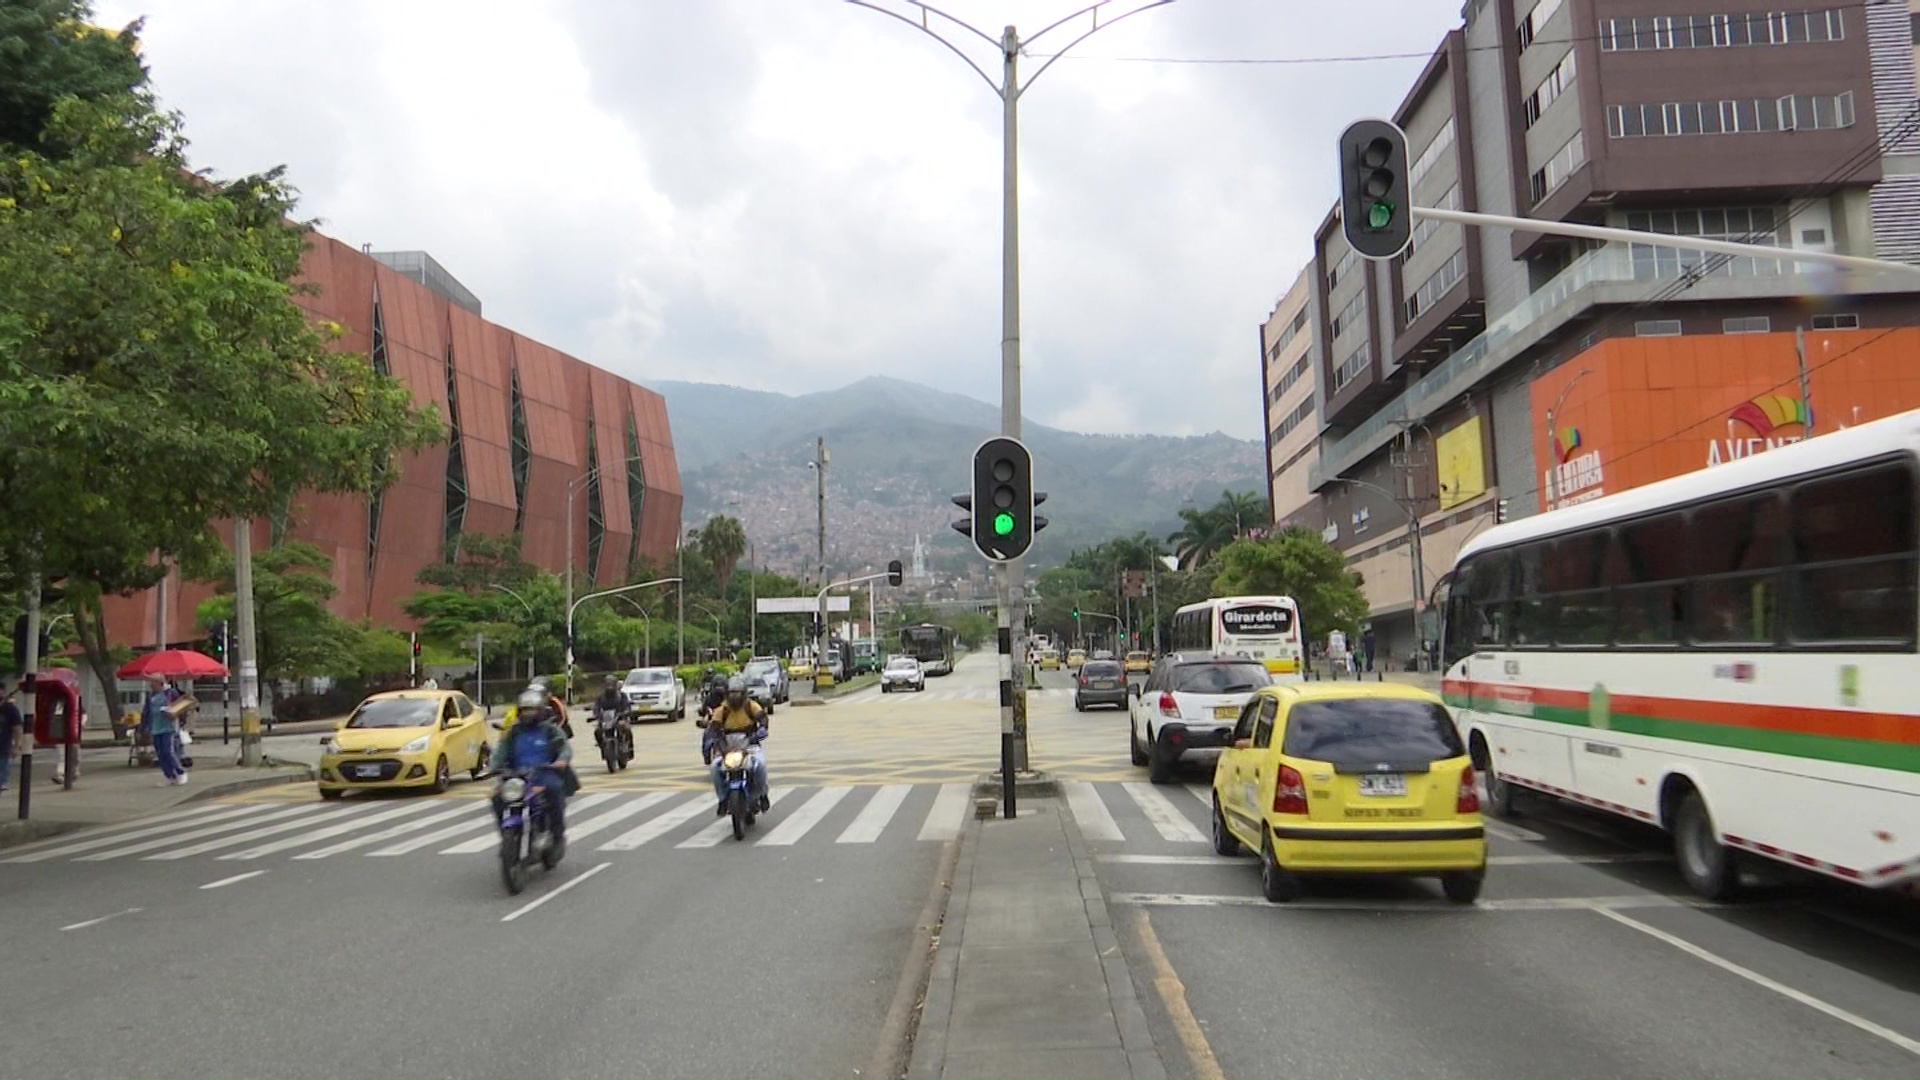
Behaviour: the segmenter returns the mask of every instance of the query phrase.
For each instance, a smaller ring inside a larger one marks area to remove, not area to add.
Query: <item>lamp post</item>
[[[1558,480],[1559,464],[1556,451],[1556,416],[1572,389],[1581,379],[1593,373],[1591,369],[1583,368],[1567,383],[1558,396],[1553,406],[1548,409],[1545,416],[1547,444],[1550,459],[1547,489],[1547,510],[1555,509],[1558,501]]]
[[[534,621],[537,617],[530,604],[516,592],[507,586],[496,583],[489,586],[494,590],[502,592],[512,597],[519,602],[529,615],[530,623]],[[528,647],[529,651],[528,660],[528,677],[530,683],[535,676],[535,658],[533,645],[529,640]]]
[[[681,579],[677,577],[669,577],[607,589],[587,594],[572,602],[566,612],[566,635],[569,642],[573,640],[573,620],[578,607],[590,600],[602,597],[616,596],[637,590],[670,583],[678,583]],[[569,678],[572,669],[571,656],[569,656]]]
[[[1427,670],[1425,650],[1421,646],[1420,616],[1424,598],[1424,572],[1420,524],[1417,510],[1410,504],[1411,500],[1403,501],[1401,496],[1384,487],[1357,479],[1339,478],[1338,482],[1365,488],[1386,496],[1407,518],[1411,562],[1410,571],[1412,595],[1412,618],[1416,668],[1421,671]]]
[[[708,605],[696,601],[693,605],[713,619],[716,633],[716,650],[725,642],[721,625],[721,617]]]
[[[1013,25],[1006,26],[997,38],[919,0],[899,0],[914,9],[917,19],[882,6],[872,0],[847,0],[920,29],[954,53],[976,72],[1003,103],[1003,212],[1001,386],[1002,435],[1018,439],[1022,428],[1018,220],[1018,101],[1037,78],[1072,47],[1107,26],[1173,0],[1128,0],[1129,9],[1103,22],[1100,13],[1116,0],[1099,0],[1022,39]],[[1002,706],[1002,762],[1005,816],[1014,816],[1013,773],[1026,768],[1026,680],[1012,680],[1012,701]],[[1024,563],[1024,556],[999,564],[1000,602],[1014,655],[1024,652],[1025,626]],[[1091,26],[1064,45],[1028,76],[1023,85],[1017,65],[1021,53],[1058,27],[1084,16],[1091,16]],[[957,45],[932,27],[931,18],[938,18],[983,40],[999,52],[1003,76],[998,82]]]
[[[640,658],[636,655],[636,666],[642,666],[651,667],[650,653],[651,643],[650,616],[645,607],[629,596],[621,595],[616,597],[634,608],[640,614],[644,621],[645,651],[645,664],[640,664]]]

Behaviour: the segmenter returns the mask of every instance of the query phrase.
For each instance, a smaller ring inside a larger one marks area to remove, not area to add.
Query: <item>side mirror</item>
[[[1137,699],[1141,697],[1142,693],[1142,684],[1138,683],[1129,683],[1128,690],[1130,696]]]

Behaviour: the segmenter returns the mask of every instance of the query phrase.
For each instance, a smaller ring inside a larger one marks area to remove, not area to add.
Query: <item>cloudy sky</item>
[[[146,15],[145,52],[164,103],[185,113],[197,163],[228,175],[284,163],[326,232],[356,245],[429,251],[481,298],[489,317],[639,381],[686,378],[792,392],[835,387],[873,373],[898,375],[991,401],[999,400],[1000,101],[957,56],[898,20],[832,0],[99,0],[99,22],[115,26]],[[1026,413],[1040,421],[1087,432],[1260,435],[1256,330],[1310,253],[1310,234],[1335,197],[1331,145],[1348,120],[1393,109],[1422,61],[1294,64],[1185,64],[1115,58],[1262,59],[1429,52],[1458,20],[1458,0],[1179,0],[1101,31],[1044,74],[1021,108],[1022,255]],[[994,34],[1011,20],[1030,33],[1087,2],[947,0],[943,8]],[[1082,20],[1034,43],[1026,71],[1071,38]],[[961,31],[962,48],[997,77],[997,49]]]

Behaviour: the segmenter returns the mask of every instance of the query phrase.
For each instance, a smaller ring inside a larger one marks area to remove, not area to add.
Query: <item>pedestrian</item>
[[[9,693],[4,700],[0,700],[0,792],[4,792],[9,784],[18,735],[24,731],[25,723],[21,710],[15,702],[13,693]],[[33,690],[32,676],[27,676],[16,689],[25,691],[30,695]]]
[[[1333,675],[1337,679],[1340,673],[1348,668],[1347,636],[1343,630],[1336,628],[1329,632],[1326,651]]]
[[[1362,651],[1364,659],[1366,673],[1373,674],[1376,654],[1376,639],[1373,627],[1369,624],[1363,629],[1362,640]]]
[[[179,693],[168,686],[161,675],[148,675],[149,691],[143,704],[141,726],[151,739],[156,757],[164,777],[162,786],[184,785],[188,782],[187,772],[179,762],[179,743],[175,719],[169,708]]]

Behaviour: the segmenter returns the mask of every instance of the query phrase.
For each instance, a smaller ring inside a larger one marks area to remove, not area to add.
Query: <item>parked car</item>
[[[788,670],[778,658],[769,656],[751,658],[742,669],[742,674],[748,681],[750,688],[756,679],[769,679],[773,688],[772,701],[779,703],[787,703],[790,699],[791,682]]]
[[[347,791],[368,788],[428,788],[440,793],[448,789],[453,771],[464,771],[476,780],[488,770],[492,749],[485,715],[461,692],[442,690],[402,690],[374,694],[365,699],[335,731],[323,738],[317,783],[322,798],[337,799]]]
[[[1263,663],[1254,660],[1176,653],[1163,657],[1145,683],[1130,686],[1130,755],[1133,765],[1149,767],[1149,780],[1159,785],[1173,781],[1178,761],[1193,751],[1212,752],[1227,746],[1242,709],[1255,692],[1273,683]]]
[[[670,720],[684,719],[686,707],[686,692],[670,667],[633,668],[624,679],[621,692],[627,703],[630,714],[636,717],[663,716]]]
[[[926,675],[919,661],[912,656],[896,656],[889,659],[881,674],[881,693],[890,693],[899,690],[911,689],[917,692],[926,690]]]
[[[1076,711],[1083,711],[1094,705],[1108,705],[1124,709],[1128,707],[1127,678],[1119,661],[1109,660],[1090,660],[1083,665],[1076,680],[1074,707]]]

